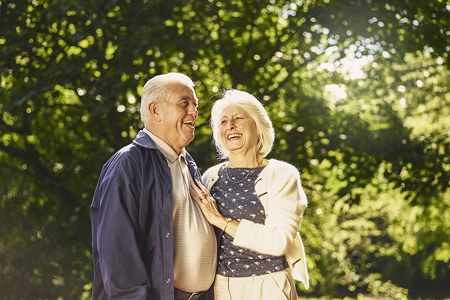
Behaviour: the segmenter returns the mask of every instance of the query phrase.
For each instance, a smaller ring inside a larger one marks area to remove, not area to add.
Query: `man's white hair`
[[[166,73],[168,74],[158,75],[147,81],[143,88],[142,92],[140,108],[141,118],[145,125],[149,121],[151,116],[149,110],[149,104],[154,102],[166,106],[168,103],[171,95],[170,90],[171,85],[176,84],[181,84],[193,89],[194,87],[194,82],[187,76],[183,74],[179,73]]]

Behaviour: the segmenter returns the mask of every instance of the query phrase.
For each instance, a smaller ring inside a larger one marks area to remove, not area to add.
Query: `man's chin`
[[[192,142],[194,138],[194,134],[190,135],[192,136],[186,136],[181,139],[181,137],[180,140],[181,143],[181,140],[185,143],[183,143],[185,148],[187,146],[191,143],[189,142]]]

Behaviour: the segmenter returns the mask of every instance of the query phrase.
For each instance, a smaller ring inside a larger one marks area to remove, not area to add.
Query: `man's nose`
[[[189,114],[193,115],[196,119],[198,116],[198,110],[196,106],[195,105],[191,105],[189,109]]]

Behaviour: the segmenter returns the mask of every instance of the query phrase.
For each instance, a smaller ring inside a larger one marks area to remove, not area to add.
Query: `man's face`
[[[170,87],[170,91],[168,91],[171,95],[167,106],[160,106],[161,127],[163,136],[159,137],[175,150],[177,154],[193,140],[194,136],[195,125],[198,115],[197,107],[198,105],[198,100],[193,89],[179,83],[175,83]]]

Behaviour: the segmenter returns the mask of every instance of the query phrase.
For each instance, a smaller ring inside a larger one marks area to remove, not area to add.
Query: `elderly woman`
[[[278,160],[265,158],[272,148],[274,135],[272,123],[261,103],[254,97],[248,93],[236,90],[229,90],[213,105],[211,120],[214,141],[221,158],[229,160],[207,170],[203,176],[205,187],[198,183],[200,188],[192,185],[191,195],[198,204],[208,221],[217,228],[216,233],[219,245],[218,264],[214,286],[215,299],[251,299],[297,299],[294,279],[302,281],[308,289],[309,283],[302,241],[298,233],[303,213],[307,205],[307,200],[301,185],[299,172],[294,166]]]

